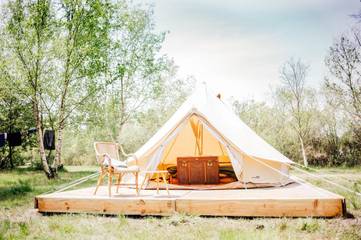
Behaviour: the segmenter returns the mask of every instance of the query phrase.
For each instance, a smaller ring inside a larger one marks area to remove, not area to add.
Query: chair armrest
[[[102,164],[104,164],[105,159],[107,158],[108,162],[108,166],[112,167],[110,166],[112,166],[111,160],[112,160],[110,156],[106,153],[104,153],[103,156],[103,160]]]
[[[105,153],[103,154],[96,155],[97,160],[99,164],[103,166],[104,164],[105,159],[107,158],[108,160],[109,165],[111,165],[111,159],[109,155]]]

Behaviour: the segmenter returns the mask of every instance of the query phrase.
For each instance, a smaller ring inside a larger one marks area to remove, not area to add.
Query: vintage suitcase
[[[177,157],[177,176],[179,184],[215,184],[219,183],[219,165],[218,158],[214,156],[202,156],[198,157]]]

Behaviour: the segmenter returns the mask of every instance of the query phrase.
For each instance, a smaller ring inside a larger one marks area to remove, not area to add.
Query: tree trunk
[[[61,164],[61,160],[62,140],[62,136],[65,125],[65,100],[66,98],[69,81],[69,77],[66,77],[65,80],[64,89],[61,98],[61,100],[59,112],[59,117],[58,134],[55,152],[55,157],[53,165],[55,170],[57,171],[58,168]],[[66,72],[66,76],[68,76],[67,74]]]
[[[13,127],[14,121],[13,116],[14,118],[14,112],[12,111],[12,107],[13,99],[11,98],[10,100],[8,116],[8,119],[10,119],[10,126],[8,130],[9,130],[9,133],[12,133],[13,131]],[[10,168],[12,169],[14,168],[13,157],[13,148],[9,143],[9,154]]]
[[[39,149],[39,152],[44,171],[48,179],[51,179],[55,177],[52,170],[49,166],[45,152],[44,144],[43,139],[43,131],[40,114],[38,102],[36,96],[35,96],[33,100],[33,112],[36,124],[37,134],[37,141]]]
[[[65,125],[65,118],[66,112],[65,105],[70,79],[69,70],[71,51],[70,53],[68,52],[65,70],[64,81],[63,90],[61,95],[59,113],[58,135],[56,145],[55,154],[55,158],[53,164],[53,166],[56,172],[57,172],[59,166],[61,166],[61,160],[62,140],[62,136]]]
[[[60,125],[59,123],[58,130],[57,139],[55,153],[54,165],[53,166],[56,171],[57,171],[58,167],[62,165],[61,160],[62,142],[62,136],[64,127],[63,120],[61,120]]]
[[[9,153],[8,158],[9,156],[10,166],[12,170],[14,168],[13,159],[13,148],[9,143]],[[12,123],[9,130],[9,131],[11,134],[13,130],[12,129]]]
[[[301,149],[303,160],[303,162],[305,167],[308,167],[308,161],[305,150],[304,143],[302,137],[299,137],[300,141]]]

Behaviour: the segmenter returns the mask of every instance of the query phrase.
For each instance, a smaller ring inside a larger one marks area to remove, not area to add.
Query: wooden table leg
[[[139,196],[138,181],[138,174],[140,173],[136,172],[135,175],[135,180],[136,184],[135,182],[136,186],[136,192],[137,196]]]
[[[166,174],[164,173],[162,173],[163,182],[164,182],[166,189],[168,195],[170,195],[168,185],[166,178]]]
[[[159,180],[160,182],[159,177],[159,173],[156,173],[156,177],[157,189],[157,194],[159,194]]]
[[[116,181],[117,186],[116,189],[116,193],[120,192],[119,191],[120,183],[122,178],[122,174],[120,172],[117,177],[117,183]]]
[[[109,197],[111,197],[111,193],[112,179],[112,173],[109,173],[108,178],[108,193]]]

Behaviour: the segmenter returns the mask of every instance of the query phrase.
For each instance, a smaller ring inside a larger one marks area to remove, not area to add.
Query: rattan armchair
[[[119,155],[119,144],[111,142],[95,142],[94,147],[96,155],[96,159],[100,166],[100,173],[94,193],[95,196],[99,187],[103,182],[104,179],[107,175],[108,179],[108,194],[111,198],[111,192],[113,177],[116,177],[116,187],[117,185],[116,191],[118,194],[119,186],[122,185],[135,185],[137,195],[139,194],[138,183],[138,178],[140,169],[137,165],[129,166],[127,165],[126,161],[121,161]],[[125,174],[130,174],[134,176],[135,183],[122,183],[122,180]]]

